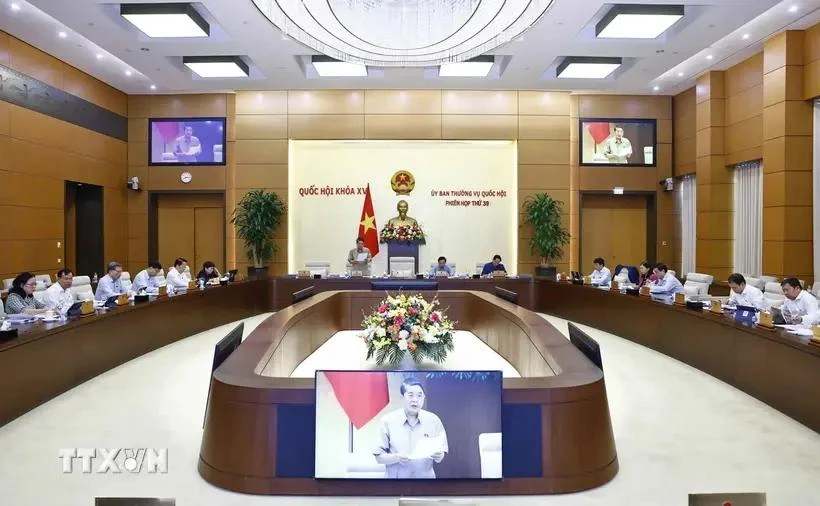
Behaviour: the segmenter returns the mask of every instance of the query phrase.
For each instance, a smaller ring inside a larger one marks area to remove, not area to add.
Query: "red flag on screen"
[[[597,122],[593,123],[587,123],[586,126],[588,131],[594,140],[596,145],[602,143],[610,134],[610,124],[605,122]]]
[[[374,418],[383,408],[389,404],[389,398],[387,378],[387,372],[358,372],[341,371],[324,373],[330,383],[336,397],[352,424],[359,430]]]
[[[375,214],[370,191],[369,184],[368,184],[365,195],[365,197],[358,230],[358,236],[364,240],[364,244],[370,251],[374,258],[379,252],[379,237],[375,218]]]

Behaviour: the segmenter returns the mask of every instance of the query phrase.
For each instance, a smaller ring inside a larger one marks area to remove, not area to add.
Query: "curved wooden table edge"
[[[462,315],[471,314],[462,329],[471,331],[503,356],[503,349],[512,344],[527,344],[535,355],[518,351],[530,361],[535,356],[536,366],[554,371],[554,376],[506,378],[503,385],[503,404],[538,404],[541,415],[541,477],[496,480],[421,480],[408,487],[395,480],[315,480],[311,477],[291,478],[277,476],[275,431],[278,408],[281,404],[313,405],[315,396],[314,379],[285,377],[313,350],[307,350],[280,377],[262,376],[261,372],[273,359],[287,337],[299,333],[301,325],[323,335],[317,348],[336,331],[357,327],[360,321],[351,326],[355,305],[365,302],[372,308],[384,294],[370,291],[328,291],[283,309],[260,324],[214,374],[198,469],[203,478],[216,486],[244,493],[286,495],[503,495],[568,493],[597,487],[611,480],[617,472],[618,465],[603,373],[546,320],[533,312],[483,292],[459,291],[441,291],[436,294],[443,301],[457,302]],[[512,365],[522,372],[522,367],[508,358]]]

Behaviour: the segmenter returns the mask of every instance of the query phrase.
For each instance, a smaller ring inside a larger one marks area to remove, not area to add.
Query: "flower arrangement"
[[[422,244],[425,242],[425,236],[421,228],[418,224],[410,225],[401,225],[399,226],[388,224],[380,231],[380,243],[386,243],[391,241],[412,242],[418,242]]]
[[[437,298],[429,302],[420,295],[409,296],[401,294],[394,297],[388,295],[371,314],[365,315],[362,325],[364,331],[359,334],[367,346],[367,359],[375,357],[378,365],[388,363],[392,366],[397,366],[408,351],[416,364],[426,358],[440,364],[454,348],[453,339],[454,322],[448,319],[444,311],[438,309],[440,304]]]

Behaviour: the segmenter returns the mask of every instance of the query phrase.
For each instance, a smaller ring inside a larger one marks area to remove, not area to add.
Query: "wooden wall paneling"
[[[421,115],[440,115],[442,111],[442,90],[364,90],[364,114],[369,115],[383,115],[381,114],[406,116]]]
[[[518,117],[514,115],[460,115],[442,115],[442,139],[507,140],[513,140],[518,138]]]
[[[236,153],[234,159],[237,164],[255,163],[268,164],[282,164],[288,162],[288,140],[251,140],[237,139],[235,149]]]
[[[560,140],[569,141],[570,137],[570,120],[569,116],[528,116],[518,115],[518,139],[528,140],[533,139]]]
[[[265,90],[267,91],[258,91],[238,92],[235,96],[235,113],[237,116],[258,114],[269,115],[288,115],[288,91]]]
[[[417,140],[442,139],[442,116],[438,114],[421,115],[417,114],[369,114],[364,116],[365,139],[398,139]]]
[[[311,115],[340,114],[364,114],[364,93],[360,90],[307,90],[301,91],[293,90],[288,92],[288,112],[290,116],[306,114]]]
[[[518,93],[514,91],[481,91],[449,90],[443,92],[441,114],[446,115],[514,115],[518,113]]]
[[[301,139],[363,139],[365,134],[364,116],[360,114],[306,114],[302,115],[293,115],[288,118],[288,138],[296,140]]]
[[[529,115],[564,116],[569,115],[570,105],[570,93],[559,91],[522,91],[518,91],[518,115],[523,116]]]
[[[253,140],[288,139],[288,115],[255,115],[243,114],[235,117],[236,137],[245,140]]]
[[[225,190],[225,174],[226,170],[224,166],[185,166],[183,167],[149,167],[148,172],[148,187],[152,190]],[[183,172],[187,172],[192,175],[192,179],[190,183],[183,183],[179,177]]]

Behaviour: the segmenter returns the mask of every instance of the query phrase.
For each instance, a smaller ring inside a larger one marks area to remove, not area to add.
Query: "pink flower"
[[[404,323],[404,318],[400,316],[397,316],[394,320],[394,325],[398,327],[402,326]]]
[[[387,312],[388,308],[387,304],[383,304],[378,308],[378,312],[381,313]]]
[[[438,312],[434,312],[430,314],[430,321],[435,322],[439,322],[440,320],[440,316]]]

